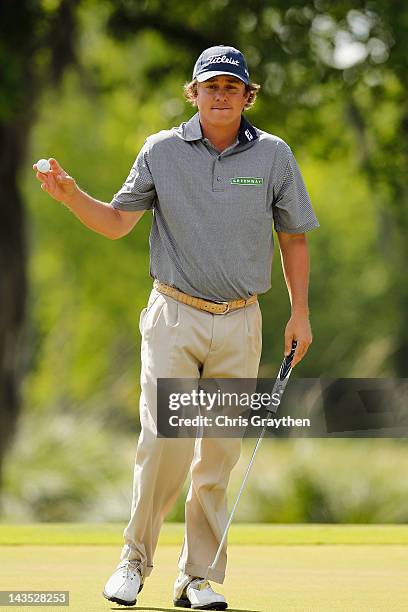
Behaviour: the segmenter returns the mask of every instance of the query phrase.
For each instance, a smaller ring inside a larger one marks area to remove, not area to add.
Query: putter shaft
[[[252,453],[250,461],[247,468],[239,491],[233,507],[230,514],[229,518],[212,564],[207,569],[205,579],[207,579],[210,571],[214,570],[218,562],[222,550],[227,537],[228,531],[230,526],[237,506],[243,491],[255,458],[258,449],[265,434],[267,425],[265,424],[262,429]],[[291,351],[289,355],[285,357],[281,365],[278,376],[275,382],[272,394],[277,393],[282,397],[292,370],[291,365],[295,353],[297,342],[293,340]],[[276,413],[278,406],[271,406],[266,410],[270,413]]]

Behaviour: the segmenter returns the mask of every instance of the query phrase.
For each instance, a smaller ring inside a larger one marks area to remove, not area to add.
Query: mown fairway
[[[223,591],[227,597],[231,610],[268,612],[292,610],[328,612],[334,610],[347,612],[408,610],[408,526],[285,526],[239,525],[233,527],[230,535],[229,568]],[[38,610],[97,611],[123,609],[102,599],[101,593],[104,583],[116,564],[120,550],[122,525],[65,525],[11,526],[1,525],[0,530],[0,590],[70,590],[70,608],[34,607]],[[164,527],[155,562],[155,569],[133,609],[148,611],[172,610],[172,590],[183,526],[169,524]],[[27,611],[29,607],[13,607],[1,609]]]

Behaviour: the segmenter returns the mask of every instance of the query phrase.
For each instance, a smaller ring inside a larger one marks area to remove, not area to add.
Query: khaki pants
[[[191,483],[185,506],[185,537],[179,560],[179,568],[190,575],[204,577],[208,567],[213,560],[228,519],[226,491],[231,471],[240,456],[241,440],[232,438],[165,439],[156,437],[155,417],[156,413],[157,378],[256,378],[261,354],[262,336],[262,319],[258,303],[221,315],[214,315],[183,304],[152,289],[147,306],[140,315],[140,329],[142,336],[141,354],[142,358],[140,409],[141,429],[135,461],[133,495],[130,520],[124,532],[125,545],[121,557],[140,561],[143,575],[148,577],[153,567],[153,558],[163,520],[177,499],[191,467]],[[217,567],[208,577],[222,584],[225,575],[226,555],[225,549],[220,557]]]

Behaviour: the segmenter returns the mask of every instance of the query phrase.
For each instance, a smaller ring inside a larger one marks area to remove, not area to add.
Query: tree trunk
[[[0,492],[2,483],[2,470],[4,456],[14,437],[20,410],[20,385],[23,374],[22,361],[22,346],[26,307],[27,285],[27,259],[25,227],[26,223],[24,205],[18,186],[18,175],[26,160],[25,154],[30,130],[35,118],[36,103],[41,90],[48,85],[58,86],[67,65],[77,65],[75,52],[77,20],[76,10],[80,0],[62,0],[53,8],[44,10],[40,2],[29,0],[14,1],[0,2],[0,31],[2,43],[1,52],[2,70],[0,74],[3,102],[0,106],[0,191],[2,198],[0,209],[0,463]],[[35,61],[38,53],[43,53],[45,49],[49,55],[49,64]]]
[[[1,363],[0,372],[0,489],[2,477],[1,467],[6,450],[12,439],[15,432],[20,406],[19,398],[21,343],[25,314],[27,288],[24,208],[17,184],[17,173],[21,164],[26,142],[26,127],[17,121],[14,125],[0,124],[0,190],[2,197],[0,212],[0,356]]]

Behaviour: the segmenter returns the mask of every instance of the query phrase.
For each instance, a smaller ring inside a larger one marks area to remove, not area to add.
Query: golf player
[[[226,492],[230,474],[240,455],[241,439],[231,438],[164,439],[156,437],[157,378],[256,378],[262,351],[261,312],[256,296],[270,290],[273,247],[272,226],[276,229],[292,312],[285,331],[285,354],[289,354],[293,340],[298,341],[293,366],[303,358],[312,340],[308,309],[309,256],[305,233],[319,226],[297,163],[286,141],[254,127],[242,114],[254,103],[259,86],[250,82],[244,54],[232,47],[221,45],[204,50],[195,64],[192,81],[184,86],[186,98],[199,110],[188,122],[148,137],[136,158],[127,179],[108,205],[87,195],[53,158],[50,173],[37,173],[42,189],[66,205],[87,227],[113,240],[129,234],[147,209],[153,212],[150,239],[150,274],[154,282],[147,305],[140,314],[141,358],[140,434],[135,462],[133,492],[130,520],[124,532],[124,544],[118,565],[102,591],[107,600],[130,606],[135,604],[138,593],[151,572],[161,526],[179,494],[190,469],[191,483],[185,506],[185,536],[178,563],[179,573],[174,585],[173,604],[194,609],[222,610],[228,607],[224,596],[214,591],[209,580],[220,584],[224,581],[227,557],[224,549],[215,568],[207,575],[228,520]]]

